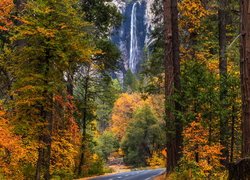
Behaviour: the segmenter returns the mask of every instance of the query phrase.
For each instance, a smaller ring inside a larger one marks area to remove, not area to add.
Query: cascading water
[[[134,2],[132,9],[131,17],[130,34],[130,49],[129,62],[129,66],[130,70],[134,73],[136,72],[137,59],[138,54],[138,50],[137,33],[137,18],[136,14],[137,2]]]
[[[148,0],[135,0],[131,1],[127,1],[122,8],[120,8],[122,14],[123,14],[124,18],[123,22],[120,28],[116,29],[112,38],[113,42],[118,46],[122,54],[123,66],[123,71],[122,69],[123,75],[126,71],[131,70],[131,72],[136,73],[139,71],[141,63],[142,63],[144,55],[144,51],[145,43],[147,39],[148,27],[147,15],[146,14],[147,8],[147,4]],[[120,4],[118,0],[115,0],[116,4]]]

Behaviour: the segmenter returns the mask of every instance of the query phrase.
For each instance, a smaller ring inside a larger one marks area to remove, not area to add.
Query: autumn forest
[[[0,0],[0,180],[66,180],[97,176],[124,171],[148,170],[164,168],[159,179],[180,180],[214,180],[218,179],[243,180],[250,179],[250,66],[250,0],[90,0]],[[117,43],[117,36],[125,36],[121,44]],[[148,18],[142,24],[137,18],[144,18]],[[129,57],[124,54],[127,46]],[[142,45],[147,39],[150,43]]]

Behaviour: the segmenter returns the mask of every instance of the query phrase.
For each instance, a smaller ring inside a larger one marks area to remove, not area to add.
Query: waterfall
[[[129,62],[129,66],[130,70],[134,73],[136,72],[137,59],[138,54],[138,50],[137,33],[137,18],[136,16],[137,2],[134,2],[132,9],[131,15],[130,30],[130,49]]]
[[[129,69],[133,73],[138,73],[140,70],[140,65],[143,63],[144,53],[145,42],[147,42],[147,37],[149,27],[148,22],[148,18],[146,12],[147,6],[147,2],[151,1],[153,0],[113,0],[117,5],[121,2],[125,2],[121,8],[121,12],[124,17],[123,21],[120,27],[114,30],[112,37],[112,41],[117,45],[121,52],[121,57],[122,61],[121,66],[121,72],[115,73],[122,77]]]

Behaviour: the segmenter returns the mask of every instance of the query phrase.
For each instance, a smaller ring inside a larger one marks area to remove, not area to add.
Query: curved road
[[[154,178],[152,177],[159,175],[165,171],[165,169],[155,169],[151,170],[145,170],[135,171],[125,172],[117,174],[105,176],[102,176],[93,178],[89,178],[89,180],[149,180]]]

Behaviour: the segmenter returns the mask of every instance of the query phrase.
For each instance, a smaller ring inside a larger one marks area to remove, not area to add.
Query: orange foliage
[[[163,117],[164,119],[164,99],[162,95],[147,96],[145,100],[145,98],[142,98],[142,94],[136,93],[131,94],[123,93],[125,94],[121,94],[120,98],[118,98],[114,105],[114,106],[111,119],[111,131],[120,139],[125,135],[126,129],[128,125],[131,121],[133,117],[132,117],[135,110],[145,105],[149,105],[155,113],[158,119],[162,120],[162,122],[164,122]]]
[[[13,23],[10,20],[10,13],[12,10],[14,6],[13,1],[14,0],[1,0],[0,3],[0,30],[2,30],[7,31],[9,26]]]
[[[3,119],[3,117],[5,113],[0,109],[0,172],[4,174],[7,177],[12,177],[12,178],[17,176],[20,178],[18,179],[23,179],[22,174],[20,171],[19,164],[21,160],[25,158],[26,153],[25,149],[22,147],[22,143],[21,138],[15,135],[12,131],[12,127],[4,117]]]
[[[65,130],[67,135],[69,136],[71,142],[76,144],[80,144],[79,143],[81,139],[80,134],[80,130],[77,123],[74,117],[74,113],[77,112],[77,108],[75,106],[72,96],[69,95],[65,98],[61,96],[55,96],[55,98],[54,100],[57,105],[57,108],[55,108],[54,117],[55,118],[54,123],[54,130],[56,131]]]
[[[56,105],[55,107],[54,118],[55,118],[54,123],[53,137],[52,146],[52,157],[51,161],[52,167],[51,169],[54,174],[56,170],[60,170],[67,173],[72,174],[74,169],[76,165],[76,159],[78,154],[78,150],[80,147],[80,142],[81,138],[80,134],[80,130],[75,120],[73,115],[76,110],[76,108],[73,101],[73,97],[71,96],[64,97],[60,96],[55,96],[54,100]]]
[[[185,128],[183,132],[184,142],[183,154],[186,161],[192,161],[197,163],[197,164],[203,172],[203,173],[207,175],[213,171],[215,169],[221,166],[220,163],[221,157],[221,150],[224,148],[218,143],[213,143],[208,141],[209,133],[207,129],[203,127],[201,123],[201,119],[200,115],[199,115],[196,120],[189,124],[189,126]]]
[[[136,109],[138,107],[143,103],[141,98],[139,94],[133,93],[135,94],[127,94],[125,93],[121,95],[119,99],[115,102],[113,111],[112,115],[111,124],[112,122],[111,130],[118,136],[116,137],[122,138],[125,134],[126,129],[128,125],[132,118],[133,113]]]

